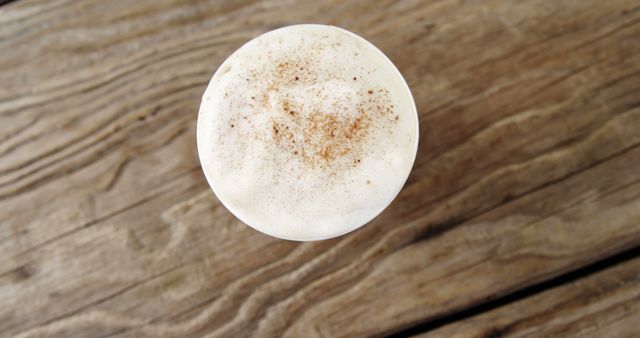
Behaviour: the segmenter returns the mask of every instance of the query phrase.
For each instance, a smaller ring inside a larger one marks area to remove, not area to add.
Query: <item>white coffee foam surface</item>
[[[364,39],[337,27],[320,25],[295,25],[268,32],[246,43],[223,63],[213,77],[204,93],[198,119],[197,136],[199,157],[207,180],[222,203],[243,222],[269,235],[292,240],[315,240],[333,237],[350,231],[368,222],[388,206],[399,192],[408,176],[416,156],[418,133],[418,123],[415,105],[405,81],[392,63],[378,50]]]

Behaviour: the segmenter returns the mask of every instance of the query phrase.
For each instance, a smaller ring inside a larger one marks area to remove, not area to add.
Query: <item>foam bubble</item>
[[[384,209],[399,192],[411,169],[417,149],[417,116],[412,97],[401,75],[384,55],[364,39],[337,27],[318,25],[295,25],[268,32],[250,41],[228,58],[212,78],[204,94],[198,121],[198,150],[204,172],[215,193],[225,206],[244,222],[261,231],[280,238],[300,240],[312,240],[333,237],[350,231],[369,221]]]

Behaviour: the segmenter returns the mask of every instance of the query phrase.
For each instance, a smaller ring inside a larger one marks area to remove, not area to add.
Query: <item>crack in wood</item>
[[[449,324],[462,321],[478,315],[536,295],[597,273],[635,259],[640,258],[640,245],[623,251],[606,258],[597,261],[552,278],[526,287],[521,289],[493,299],[488,299],[485,301],[466,309],[452,313],[446,314],[439,318],[433,318],[420,324],[386,335],[389,338],[394,338],[407,337],[432,331]],[[494,328],[481,337],[485,338],[502,337],[509,332],[510,326],[499,328]]]

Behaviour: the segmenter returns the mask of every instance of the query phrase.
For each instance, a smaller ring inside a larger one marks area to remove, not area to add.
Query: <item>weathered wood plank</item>
[[[448,326],[417,336],[423,338],[504,337],[634,337],[640,336],[640,326],[637,322],[640,318],[640,258],[633,260],[563,286],[552,289],[540,294]]]
[[[121,336],[364,336],[385,334],[481,303],[640,244],[640,24],[640,7],[635,1],[529,0],[516,3],[499,1],[317,1],[301,2],[51,1],[20,1],[0,7],[0,303],[0,336]],[[210,193],[196,159],[194,130],[199,98],[216,65],[246,40],[271,28],[298,22],[319,22],[339,25],[363,35],[386,52],[407,77],[418,103],[422,135],[416,166],[405,189],[391,207],[368,226],[343,238],[314,243],[278,241],[255,232],[235,220]]]

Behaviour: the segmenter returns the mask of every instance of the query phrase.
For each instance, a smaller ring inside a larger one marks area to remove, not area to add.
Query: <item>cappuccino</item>
[[[248,42],[229,57],[217,70],[204,93],[198,118],[197,131],[198,151],[202,167],[209,184],[221,202],[243,222],[264,233],[281,238],[295,240],[318,240],[337,236],[353,230],[370,221],[391,203],[406,181],[416,156],[418,136],[418,122],[416,108],[408,86],[399,72],[383,53],[363,38],[337,27],[320,25],[295,25],[268,32]]]

